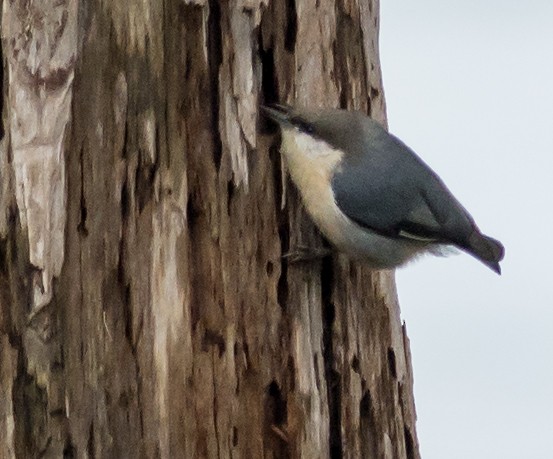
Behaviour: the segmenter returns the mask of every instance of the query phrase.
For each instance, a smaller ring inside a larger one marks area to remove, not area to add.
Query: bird
[[[501,274],[500,262],[504,256],[504,247],[499,241],[483,234],[470,214],[452,194],[437,174],[411,149],[377,122],[360,111],[296,107],[280,104],[260,105],[262,113],[280,127],[281,137],[280,151],[283,155],[292,181],[298,190],[304,206],[316,226],[336,249],[355,259],[361,259],[373,270],[384,270],[398,268],[425,253],[442,254],[447,247],[455,247],[473,256],[495,272]]]

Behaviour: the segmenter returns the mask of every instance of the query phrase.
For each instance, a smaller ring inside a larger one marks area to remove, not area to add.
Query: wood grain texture
[[[341,256],[314,263],[289,263],[280,255],[295,247],[323,243],[283,175],[277,140],[258,117],[258,103],[276,101],[362,109],[385,123],[385,109],[378,57],[378,2],[374,0],[208,0],[126,1],[45,1],[37,14],[34,1],[4,1],[3,24],[4,87],[3,122],[6,131],[0,147],[0,380],[7,397],[0,397],[0,457],[202,458],[207,457],[318,458],[322,457],[419,458],[408,341],[400,317],[392,272],[373,273]]]

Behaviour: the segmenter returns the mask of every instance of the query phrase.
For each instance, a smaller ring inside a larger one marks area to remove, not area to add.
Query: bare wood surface
[[[41,2],[4,1],[2,21],[4,68],[3,138],[0,147],[0,379],[5,396],[0,398],[0,457],[256,457],[418,458],[408,341],[401,323],[392,272],[373,273],[341,256],[310,263],[289,263],[281,254],[300,245],[320,246],[321,241],[302,208],[295,191],[284,178],[275,138],[258,119],[258,103],[277,101],[358,108],[384,123],[386,118],[378,54],[378,0],[238,0],[109,1],[45,0]]]

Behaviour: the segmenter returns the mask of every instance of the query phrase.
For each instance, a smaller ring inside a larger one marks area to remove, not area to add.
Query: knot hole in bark
[[[267,430],[269,431],[267,436],[270,440],[270,446],[273,452],[273,458],[290,458],[289,442],[288,433],[286,428],[288,415],[287,408],[287,403],[277,382],[274,379],[267,387],[266,391],[265,410],[265,421]]]

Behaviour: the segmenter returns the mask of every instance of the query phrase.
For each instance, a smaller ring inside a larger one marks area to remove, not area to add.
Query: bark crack
[[[217,458],[221,458],[221,451],[220,438],[218,428],[218,417],[217,402],[218,404],[217,390],[215,374],[216,370],[216,366],[215,349],[212,349],[211,353],[212,355],[212,374],[213,396],[213,418],[215,438],[217,447]]]
[[[219,170],[222,154],[222,144],[219,123],[220,100],[219,93],[219,71],[222,61],[222,42],[221,19],[221,8],[218,0],[209,0],[208,37],[208,59],[211,105],[211,130],[213,134],[213,156],[216,169]]]
[[[78,233],[84,237],[88,236],[88,230],[86,226],[88,213],[87,208],[84,189],[84,178],[83,155],[83,148],[81,148],[80,153],[81,179],[80,206],[80,217],[79,222],[77,227]]]
[[[290,52],[294,52],[296,43],[298,27],[297,13],[296,8],[296,4],[295,0],[286,0],[286,4],[287,22],[285,32],[285,49]]]
[[[323,353],[325,377],[327,384],[327,392],[329,415],[329,448],[331,459],[343,457],[343,450],[341,430],[342,421],[341,416],[341,376],[336,370],[333,341],[333,329],[335,318],[335,306],[332,301],[332,288],[334,277],[333,260],[329,257],[323,259],[321,273],[321,287],[323,314]]]
[[[0,93],[0,142],[4,137],[5,133],[4,126],[4,116],[3,118],[4,110],[4,99],[8,89],[4,87],[4,64],[3,66],[4,60],[4,48],[2,42],[0,45],[0,61],[3,65],[0,65],[0,82],[2,90]]]

